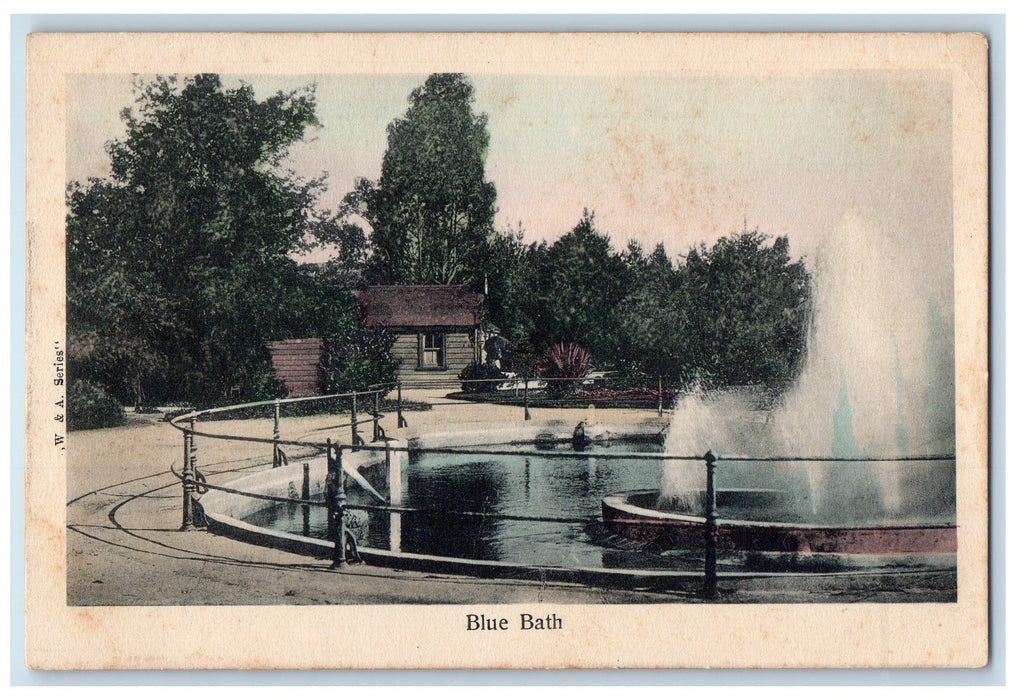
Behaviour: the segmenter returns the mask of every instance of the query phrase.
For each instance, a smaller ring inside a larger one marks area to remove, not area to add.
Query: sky
[[[921,242],[919,254],[937,257],[929,265],[951,261],[952,221],[951,86],[942,74],[850,71],[797,77],[579,76],[470,75],[475,91],[475,112],[487,114],[490,144],[485,173],[497,188],[497,228],[522,227],[527,241],[554,240],[575,226],[586,208],[595,212],[596,224],[620,248],[633,238],[648,249],[661,241],[675,259],[700,242],[708,243],[746,227],[789,238],[792,255],[813,261],[827,239],[848,219],[862,218],[873,229],[900,242]],[[358,177],[377,178],[386,146],[386,126],[407,111],[409,95],[427,76],[297,75],[289,76],[223,76],[228,86],[248,81],[260,97],[314,83],[321,126],[291,150],[290,166],[307,177],[329,173],[321,206],[335,209]],[[104,144],[124,134],[119,112],[132,103],[131,75],[71,75],[68,81],[67,176],[70,181],[109,174]]]

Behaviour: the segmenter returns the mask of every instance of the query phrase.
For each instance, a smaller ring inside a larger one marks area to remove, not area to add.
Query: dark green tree
[[[482,283],[488,244],[493,233],[496,193],[494,186],[485,180],[484,165],[489,140],[485,116],[473,113],[474,88],[462,74],[433,74],[409,96],[410,107],[405,115],[388,126],[388,147],[383,160],[381,175],[377,183],[361,179],[345,201],[370,223],[373,254],[367,274],[371,282],[393,284],[426,283]]]
[[[547,348],[558,342],[575,342],[589,350],[597,367],[610,365],[617,354],[618,342],[616,323],[616,310],[625,290],[626,276],[625,262],[612,247],[609,237],[595,229],[594,214],[587,210],[578,224],[549,247],[541,246],[534,250],[538,269],[537,291],[528,305],[528,313],[534,324],[533,341],[536,347]]]
[[[327,335],[354,322],[353,304],[301,272],[290,254],[304,246],[327,224],[313,209],[322,181],[301,179],[283,167],[288,148],[316,124],[314,90],[307,88],[258,100],[249,85],[226,89],[216,75],[203,74],[181,80],[171,76],[135,84],[136,105],[122,111],[127,136],[107,146],[112,165],[110,178],[69,185],[67,222],[68,310],[71,372],[97,377],[123,398],[218,400],[239,389],[248,396],[273,391],[265,341],[310,334]]]
[[[721,239],[709,249],[704,244],[691,250],[681,271],[682,298],[687,315],[680,330],[688,340],[687,352],[694,358],[693,365],[701,375],[724,385],[754,384],[784,385],[796,376],[804,356],[811,300],[811,281],[803,260],[792,261],[789,254],[789,243],[787,237],[778,237],[769,244],[769,237],[755,229]]]
[[[662,243],[658,244],[648,257],[634,255],[631,245],[626,257],[628,285],[627,292],[618,309],[617,344],[619,349],[617,357],[618,368],[625,376],[649,378],[660,376],[666,377],[668,383],[681,383],[690,374],[695,357],[689,352],[684,331],[688,323],[686,302],[680,276],[673,266]]]
[[[526,346],[535,329],[534,322],[527,310],[527,301],[539,293],[537,250],[537,245],[523,243],[524,233],[520,223],[518,229],[495,233],[488,248],[485,278],[487,320],[489,325],[518,348]]]
[[[391,352],[396,337],[386,329],[355,326],[329,339],[329,354],[327,370],[327,393],[341,393],[383,387],[389,390],[395,386],[397,379],[398,361]]]
[[[165,293],[154,271],[132,268],[117,251],[118,243],[128,237],[125,227],[131,216],[129,204],[121,189],[111,183],[92,181],[88,188],[70,187],[68,194],[70,213],[67,222],[67,309],[71,375],[89,379],[109,388],[122,400],[137,404],[145,403],[146,391],[157,378],[167,372],[176,357],[172,343],[165,342],[171,336],[187,336],[178,307]]]

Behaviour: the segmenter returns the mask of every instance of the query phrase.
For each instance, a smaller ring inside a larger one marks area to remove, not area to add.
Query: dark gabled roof
[[[364,325],[368,327],[383,326],[392,328],[423,327],[475,327],[480,325],[484,295],[475,291],[468,285],[396,285],[392,286],[372,286],[358,292]]]

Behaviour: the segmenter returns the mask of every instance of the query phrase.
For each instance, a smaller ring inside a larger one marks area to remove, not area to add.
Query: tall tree
[[[789,243],[787,237],[770,238],[756,229],[720,239],[711,249],[703,245],[690,250],[681,273],[687,319],[682,331],[688,339],[695,366],[701,375],[728,385],[759,383],[778,385],[791,381],[799,369],[804,356],[811,301],[811,281],[803,260],[792,261],[789,254]]]
[[[539,266],[538,291],[528,309],[535,325],[533,338],[535,347],[546,347],[559,342],[576,342],[592,352],[593,361],[603,366],[612,362],[617,353],[616,310],[625,286],[625,262],[612,247],[609,236],[596,230],[593,213],[587,210],[574,228],[548,247],[540,247],[535,250]]]
[[[517,229],[496,233],[489,244],[485,274],[487,296],[485,305],[488,323],[518,349],[527,346],[534,329],[533,320],[526,311],[528,299],[539,294],[538,283],[537,245],[524,243],[524,231],[520,222]]]
[[[222,398],[239,385],[250,394],[270,379],[264,340],[327,330],[345,313],[325,294],[318,294],[313,279],[301,274],[290,253],[322,226],[313,209],[322,181],[302,179],[282,168],[289,148],[317,123],[313,90],[306,88],[257,100],[251,85],[226,89],[217,75],[203,74],[181,80],[171,76],[136,84],[136,107],[122,111],[127,136],[107,146],[112,166],[110,179],[71,184],[68,193],[68,322],[72,346],[68,355],[79,373],[95,372],[114,385],[119,374],[126,376],[137,401],[146,393],[156,398]],[[122,395],[124,386],[111,386]]]
[[[472,282],[481,285],[489,241],[493,233],[496,193],[494,186],[485,180],[484,165],[489,139],[486,116],[473,113],[474,92],[472,86],[462,74],[433,74],[409,96],[410,106],[404,117],[393,121],[388,128],[388,145],[378,182],[360,180],[346,202],[354,204],[372,228],[373,256],[368,271],[369,280],[381,283],[451,283]]]
[[[624,299],[619,305],[617,330],[619,351],[616,358],[618,369],[628,376],[663,375],[671,382],[684,380],[690,373],[695,357],[689,352],[685,332],[688,324],[686,303],[680,275],[674,268],[662,243],[657,245],[648,257],[634,256],[631,244],[626,257],[628,282]]]

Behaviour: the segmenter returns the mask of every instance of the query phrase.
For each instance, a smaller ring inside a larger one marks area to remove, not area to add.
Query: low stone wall
[[[309,482],[311,495],[323,493],[327,470],[326,456],[322,455],[241,477],[222,485],[229,489],[268,496],[298,499],[302,498],[303,464],[309,464]],[[199,499],[207,518],[213,518],[219,515],[240,520],[266,507],[267,500],[211,489]],[[362,450],[357,452],[347,451],[342,452],[343,468],[354,478],[365,478],[359,473],[362,469],[383,466],[386,458],[384,451]],[[392,450],[391,456],[393,460],[402,460],[404,452]],[[405,447],[406,443],[401,441],[392,441],[392,447]],[[372,484],[374,488],[384,493],[386,485]]]

